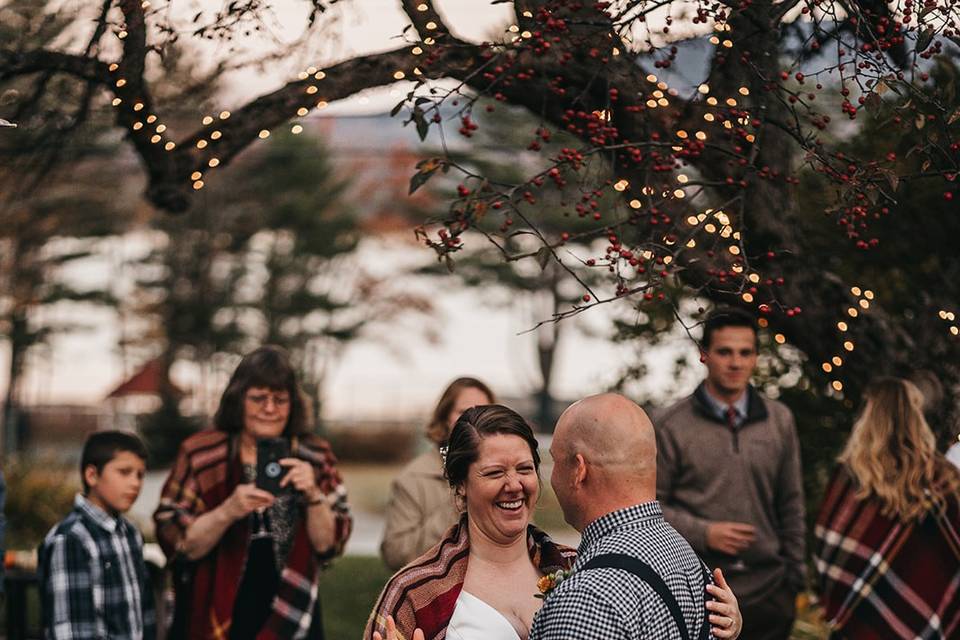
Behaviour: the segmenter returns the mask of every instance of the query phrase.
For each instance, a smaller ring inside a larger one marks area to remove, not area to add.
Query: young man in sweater
[[[655,420],[658,450],[657,494],[667,521],[682,534],[710,567],[721,567],[738,598],[743,616],[742,640],[778,640],[788,638],[795,617],[795,596],[804,586],[804,506],[799,446],[793,415],[784,404],[763,397],[748,383],[757,363],[757,332],[755,318],[737,309],[718,309],[710,314],[704,325],[700,356],[708,373],[694,393],[661,413]]]

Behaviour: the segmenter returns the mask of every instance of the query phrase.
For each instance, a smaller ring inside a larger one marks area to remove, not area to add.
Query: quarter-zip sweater
[[[722,568],[731,586],[742,603],[756,602],[770,591],[784,585],[799,590],[804,585],[804,504],[799,446],[794,419],[789,409],[779,402],[765,398],[749,386],[746,419],[734,430],[711,408],[702,384],[693,394],[655,416],[658,451],[657,494],[667,521],[683,535],[709,566]],[[756,540],[739,557],[746,569],[736,563],[737,558],[708,549],[706,543],[707,525],[720,521],[742,522],[756,526]]]

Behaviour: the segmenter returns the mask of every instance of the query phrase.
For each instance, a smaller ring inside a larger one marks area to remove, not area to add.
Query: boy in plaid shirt
[[[153,640],[155,633],[153,598],[143,559],[143,539],[137,528],[121,515],[132,507],[140,492],[145,471],[146,449],[137,436],[115,431],[92,434],[85,443],[81,460],[81,475],[84,492],[76,496],[73,511],[49,532],[40,548],[39,559],[43,633],[47,640],[104,639],[119,640]]]

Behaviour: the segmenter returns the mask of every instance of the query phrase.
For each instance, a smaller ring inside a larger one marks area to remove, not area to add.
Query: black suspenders
[[[669,610],[679,630],[682,640],[691,640],[680,606],[661,576],[640,559],[625,554],[611,553],[597,556],[588,561],[581,570],[585,570],[601,568],[612,568],[627,571],[649,585],[660,597]],[[705,610],[703,623],[697,640],[708,640],[710,632],[708,613]],[[704,591],[708,582],[708,572],[704,566]]]

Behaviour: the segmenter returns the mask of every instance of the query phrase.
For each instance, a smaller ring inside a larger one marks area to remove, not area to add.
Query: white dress
[[[457,600],[454,612],[447,627],[446,638],[450,640],[520,640],[519,636],[514,628],[502,614],[487,603],[462,589]]]

